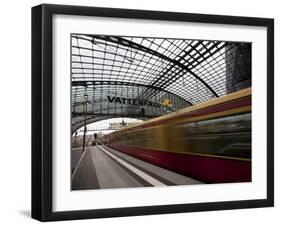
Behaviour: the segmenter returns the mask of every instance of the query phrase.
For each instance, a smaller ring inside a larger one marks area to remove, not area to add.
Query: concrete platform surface
[[[85,151],[82,155],[77,165],[72,174],[72,190],[98,189],[115,188],[141,187],[148,186],[164,186],[181,185],[200,184],[202,182],[151,164],[138,159],[110,148],[103,145],[97,145],[95,146],[87,147]]]

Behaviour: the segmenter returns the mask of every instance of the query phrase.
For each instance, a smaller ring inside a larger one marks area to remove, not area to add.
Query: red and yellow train
[[[210,101],[186,108],[179,112],[166,115],[147,121],[139,125],[123,129],[98,138],[100,142],[119,151],[151,163],[174,171],[199,180],[208,183],[247,182],[251,181],[251,87]]]

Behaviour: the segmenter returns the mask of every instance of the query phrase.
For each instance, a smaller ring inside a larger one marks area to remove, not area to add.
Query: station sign
[[[162,104],[155,102],[150,101],[148,100],[136,98],[137,99],[131,98],[127,98],[115,96],[107,96],[108,101],[111,103],[120,104],[133,105],[145,107],[155,107],[159,108],[163,105]]]

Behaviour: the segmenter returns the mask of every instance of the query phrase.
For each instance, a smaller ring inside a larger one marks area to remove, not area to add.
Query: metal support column
[[[83,152],[85,151],[86,141],[87,124],[87,109],[88,99],[88,95],[85,94],[84,97],[84,102],[83,106],[84,114],[84,127],[83,142]]]

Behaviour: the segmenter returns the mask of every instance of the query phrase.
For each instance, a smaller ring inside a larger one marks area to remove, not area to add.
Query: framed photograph
[[[274,19],[152,11],[43,4],[32,8],[32,217],[41,221],[47,221],[126,216],[265,207],[274,206],[274,89]]]

